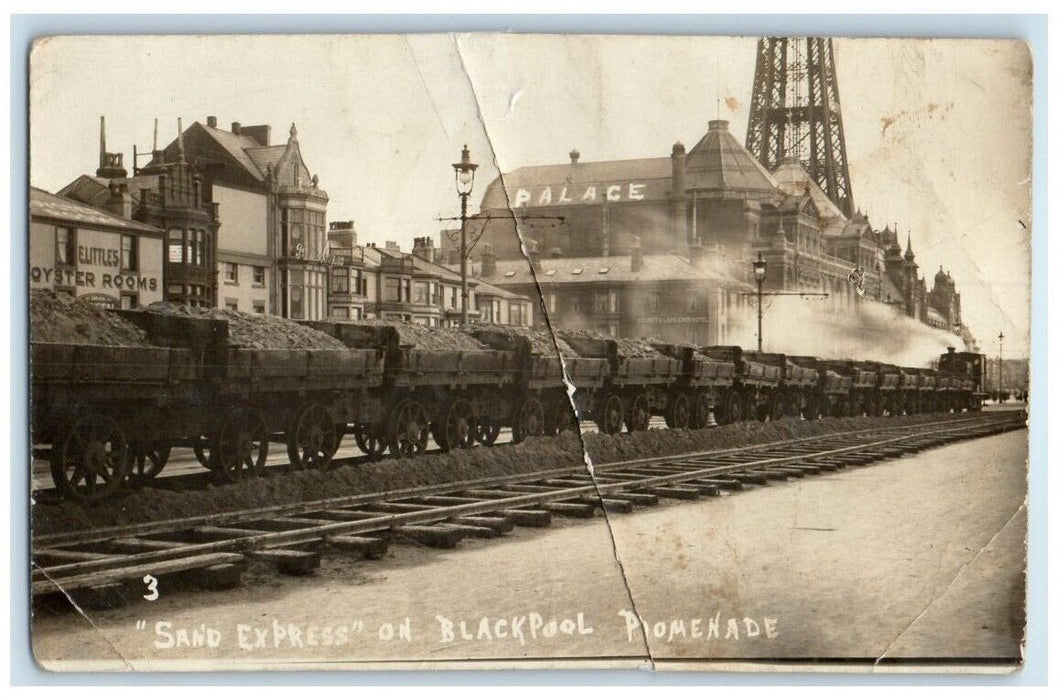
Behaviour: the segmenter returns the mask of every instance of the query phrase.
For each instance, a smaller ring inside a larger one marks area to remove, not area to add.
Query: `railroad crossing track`
[[[494,538],[520,527],[547,527],[555,516],[590,519],[600,511],[622,513],[668,500],[692,500],[895,458],[956,441],[972,439],[1024,427],[1023,413],[982,414],[919,425],[856,431],[750,447],[598,465],[591,476],[582,466],[554,469],[513,477],[486,479],[134,525],[36,537],[33,542],[32,592],[35,596],[76,591],[79,605],[112,606],[126,599],[127,588],[147,576],[193,575],[196,583],[215,589],[237,585],[249,558],[273,563],[286,574],[307,574],[318,568],[322,552],[351,551],[369,558],[382,558],[391,542],[404,537],[432,547],[452,548],[463,538]]]

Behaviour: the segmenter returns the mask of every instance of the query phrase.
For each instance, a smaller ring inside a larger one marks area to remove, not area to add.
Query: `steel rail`
[[[785,463],[805,462],[872,450],[903,442],[914,442],[941,436],[957,437],[968,433],[967,437],[1021,427],[1022,421],[1004,417],[946,421],[946,426],[924,431],[918,426],[905,426],[908,434],[808,453],[789,454],[732,464],[713,465],[667,474],[629,478],[619,477],[607,484],[591,480],[583,485],[488,498],[475,502],[452,505],[415,504],[418,509],[404,512],[383,513],[355,520],[336,521],[308,526],[273,532],[262,532],[201,543],[183,543],[176,547],[130,555],[93,554],[88,560],[35,569],[32,588],[35,595],[75,587],[80,583],[97,582],[100,574],[116,567],[118,573],[133,571],[140,567],[210,554],[282,547],[321,541],[325,536],[376,533],[402,526],[443,522],[456,518],[500,512],[593,497],[605,511],[605,496],[618,496],[623,492],[633,492],[760,469]],[[542,480],[538,474],[508,478],[507,486]],[[687,458],[663,457],[650,460],[635,460],[639,464],[648,461],[659,464]],[[628,468],[627,463],[610,465],[603,473],[619,472]],[[469,490],[448,485],[442,493],[453,494]],[[256,515],[240,519],[244,524],[262,520]],[[711,454],[697,454],[699,461],[707,462]],[[302,512],[309,513],[322,509],[316,507]],[[385,498],[375,504],[393,499]]]

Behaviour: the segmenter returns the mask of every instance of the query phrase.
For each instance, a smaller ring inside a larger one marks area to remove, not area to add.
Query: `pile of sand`
[[[391,327],[397,332],[400,345],[413,347],[420,350],[439,351],[447,350],[456,351],[475,351],[488,350],[489,348],[467,333],[458,329],[437,327],[431,327],[420,324],[390,320],[357,320],[356,325],[375,327]]]
[[[255,314],[216,308],[203,309],[191,308],[184,305],[165,302],[155,302],[142,309],[150,313],[201,318],[222,319],[228,321],[229,339],[232,344],[253,349],[346,349],[344,344],[326,333],[308,327],[291,320],[269,315]]]
[[[30,292],[29,306],[30,324],[30,338],[32,342],[45,342],[118,346],[151,347],[145,332],[116,314],[67,294],[38,289]]]

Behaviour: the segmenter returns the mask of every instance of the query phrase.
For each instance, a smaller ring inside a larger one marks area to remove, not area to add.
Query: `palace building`
[[[524,242],[552,321],[617,334],[650,335],[674,341],[726,343],[729,313],[747,304],[747,292],[755,290],[751,263],[760,253],[767,264],[766,291],[799,291],[827,293],[829,310],[870,300],[903,305],[907,315],[950,331],[958,326],[958,296],[947,272],[929,295],[917,276],[917,267],[892,247],[890,230],[877,231],[859,210],[847,217],[812,179],[797,158],[785,158],[771,173],[732,135],[725,120],[711,120],[705,134],[689,151],[678,141],[664,157],[586,163],[575,149],[563,164],[521,167],[491,182],[470,228],[496,258],[496,276],[481,275],[492,284],[527,294],[535,283],[521,249]]]

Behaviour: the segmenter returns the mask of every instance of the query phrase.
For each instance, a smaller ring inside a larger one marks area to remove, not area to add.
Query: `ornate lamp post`
[[[457,192],[461,200],[460,266],[461,282],[461,299],[462,305],[461,322],[464,326],[468,324],[468,319],[467,252],[467,206],[468,198],[473,189],[475,171],[478,166],[470,161],[470,153],[468,147],[464,145],[461,156],[461,161],[453,164],[455,172]]]
[[[998,335],[999,345],[999,353],[998,376],[998,402],[1003,404],[1003,364],[1002,353],[1004,336],[1002,332]]]
[[[762,352],[762,302],[763,292],[762,288],[767,272],[767,264],[763,257],[762,253],[758,251],[757,258],[752,264],[754,277],[757,283],[757,308],[758,334],[758,352]]]

